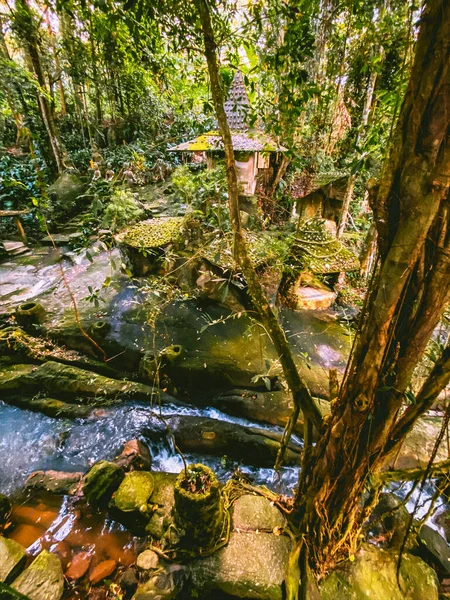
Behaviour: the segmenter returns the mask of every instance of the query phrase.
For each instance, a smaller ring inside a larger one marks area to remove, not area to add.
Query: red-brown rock
[[[107,560],[98,564],[91,572],[89,576],[89,579],[93,585],[94,585],[113,574],[117,566],[116,560]]]
[[[67,570],[65,574],[66,578],[71,580],[75,580],[79,579],[84,576],[88,569],[90,565],[92,559],[92,555],[88,552],[80,552],[79,554],[75,555]]]
[[[25,524],[21,524],[8,536],[13,539],[24,547],[27,548],[33,544],[44,534],[44,530],[38,527],[31,525]]]

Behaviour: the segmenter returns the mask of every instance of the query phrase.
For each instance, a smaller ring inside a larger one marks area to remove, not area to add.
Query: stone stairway
[[[23,242],[19,241],[9,240],[4,240],[2,243],[5,250],[8,256],[18,256],[26,254],[31,252],[30,248],[26,246]]]
[[[26,568],[29,558],[25,550],[18,542],[0,536],[0,598],[11,600],[60,600],[64,587],[64,578],[61,563],[57,556],[45,550],[41,551]]]

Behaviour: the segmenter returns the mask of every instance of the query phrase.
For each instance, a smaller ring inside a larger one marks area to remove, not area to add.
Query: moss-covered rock
[[[162,265],[162,260],[165,255],[165,250],[170,247],[182,248],[186,221],[184,217],[161,217],[141,222],[134,226],[127,229],[116,236],[116,240],[125,259],[135,276],[146,276],[151,273],[158,272]]]
[[[123,512],[129,512],[137,510],[146,511],[147,503],[154,489],[154,479],[151,473],[144,471],[133,471],[126,474],[117,491],[114,498],[115,506]]]
[[[27,555],[25,549],[18,543],[11,539],[8,539],[4,537],[0,537],[0,582],[9,582],[15,578],[15,577],[24,565]]]
[[[232,532],[227,546],[208,557],[192,563],[191,568],[192,579],[194,586],[211,595],[207,597],[214,597],[214,592],[220,591],[237,598],[252,598],[262,600],[281,600],[284,596],[284,582],[285,572],[290,546],[288,537],[265,533],[242,533]]]
[[[84,193],[86,187],[82,180],[77,175],[70,173],[63,173],[50,187],[48,191],[49,201],[49,211],[51,215],[52,221],[58,221],[62,222],[71,216],[75,214],[82,205],[84,199],[80,198]]]
[[[154,510],[146,527],[146,532],[155,539],[161,539],[169,526],[173,521],[172,512],[175,502],[174,492],[175,482],[177,475],[171,473],[153,472],[154,482],[154,490],[149,502],[153,505]]]
[[[83,492],[89,504],[93,506],[95,509],[106,508],[113,494],[118,488],[124,477],[122,469],[112,462],[104,461],[98,461],[91,469],[84,478],[83,487]]]
[[[63,418],[67,419],[86,418],[91,414],[92,409],[93,408],[74,403],[69,403],[53,398],[37,397],[15,396],[9,399],[9,403],[17,406],[55,418]]]
[[[4,392],[9,392],[20,389],[27,376],[32,373],[35,368],[35,365],[19,364],[17,365],[3,365],[0,369],[0,390]]]
[[[12,588],[25,595],[31,600],[59,600],[63,594],[64,584],[64,578],[60,560],[57,556],[45,550],[43,550],[32,563],[11,585]]]
[[[284,261],[288,253],[291,240],[289,236],[276,236],[268,232],[256,232],[245,230],[244,235],[254,266],[258,268],[267,265],[281,265]],[[217,265],[223,269],[228,269],[233,270],[237,268],[233,256],[233,235],[230,233],[216,237],[207,247],[202,249],[202,255],[213,264]]]
[[[173,600],[178,597],[184,585],[188,578],[188,570],[185,566],[173,564],[157,571],[148,581],[139,585],[132,600]]]
[[[265,497],[257,495],[246,494],[237,499],[233,506],[232,513],[232,523],[233,529],[243,532],[250,531],[263,531],[272,532],[273,530],[284,526],[286,522],[284,515]]]
[[[161,217],[142,222],[134,226],[127,229],[116,237],[117,241],[122,242],[129,246],[140,249],[149,249],[162,247],[182,239],[182,232],[185,221],[184,217]]]
[[[357,255],[341,241],[332,236],[326,229],[322,219],[308,219],[308,220],[300,222],[291,248],[289,264],[296,266],[301,271],[305,270],[317,274],[337,273],[346,271],[359,270],[359,261]]]
[[[353,562],[349,561],[331,573],[324,581],[321,586],[322,600],[329,600],[438,600],[438,590],[436,573],[421,559],[406,552],[402,557],[400,572],[400,589],[397,582],[397,574],[398,554],[365,544],[354,558]]]
[[[53,394],[60,394],[67,398],[71,396],[82,399],[87,404],[98,404],[99,398],[108,399],[126,396],[148,398],[152,397],[152,388],[135,382],[109,378],[91,371],[53,361],[48,361],[40,365],[16,365],[10,366],[0,371],[0,391],[7,391],[26,388],[31,390],[36,389],[41,389]]]

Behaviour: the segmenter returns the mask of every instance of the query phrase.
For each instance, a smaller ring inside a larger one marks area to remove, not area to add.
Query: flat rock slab
[[[31,600],[59,600],[63,594],[64,584],[64,578],[60,560],[56,555],[44,550],[37,557],[33,562],[13,583],[11,587],[28,597]]]
[[[5,391],[27,388],[31,389],[36,388],[44,389],[50,392],[67,396],[79,396],[83,398],[94,398],[98,396],[105,398],[116,398],[120,396],[130,396],[144,399],[152,397],[152,388],[142,384],[129,381],[114,379],[86,370],[52,361],[39,365],[15,365],[4,370],[0,375],[0,390]]]
[[[336,298],[337,294],[331,290],[319,289],[312,287],[305,287],[299,286],[294,289],[293,296],[295,297],[296,309],[299,310],[326,310],[332,305]]]
[[[240,533],[232,532],[227,546],[207,558],[196,561],[191,565],[191,573],[194,586],[205,591],[221,591],[232,596],[243,598],[253,598],[261,600],[282,600],[284,592],[284,580],[290,545],[288,537],[265,533]]]
[[[70,233],[65,233],[53,234],[50,236],[46,236],[42,238],[41,243],[45,245],[51,245],[55,244],[57,246],[63,246],[69,244],[75,240],[83,237],[83,234],[80,232],[72,232]]]
[[[71,488],[79,483],[83,476],[83,472],[67,472],[51,470],[47,471],[36,471],[30,474],[26,482],[25,486],[27,490],[44,490],[51,493],[58,494],[67,494]]]
[[[203,454],[221,456],[226,455],[233,460],[245,460],[256,466],[271,467],[275,462],[278,451],[280,447],[281,433],[276,433],[255,427],[248,427],[234,423],[230,423],[208,418],[182,415],[170,417],[166,421],[175,438],[177,446],[184,452],[194,452]],[[301,447],[291,442],[288,446],[285,457],[286,464],[300,464]]]
[[[271,532],[277,528],[284,527],[286,520],[283,514],[263,496],[248,494],[240,497],[234,504],[232,511],[232,525],[234,530],[241,532],[256,531]]]
[[[0,581],[5,582],[12,579],[13,577],[20,569],[24,565],[27,555],[25,549],[18,543],[13,540],[4,537],[0,537]]]
[[[91,572],[89,576],[89,579],[92,584],[95,585],[104,579],[112,575],[117,567],[117,561],[110,559],[102,562],[97,565]]]

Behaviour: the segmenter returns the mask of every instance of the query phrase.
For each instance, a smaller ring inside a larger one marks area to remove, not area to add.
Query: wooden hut
[[[253,196],[259,187],[266,188],[275,180],[276,174],[282,162],[282,154],[286,149],[260,130],[251,130],[248,125],[248,119],[250,104],[245,87],[242,73],[237,71],[230,88],[224,107],[231,132],[239,183],[241,188],[240,192],[242,196]],[[210,131],[192,140],[170,148],[169,151],[176,152],[202,153],[206,160],[208,167],[212,168],[224,155],[222,138],[218,131]]]

